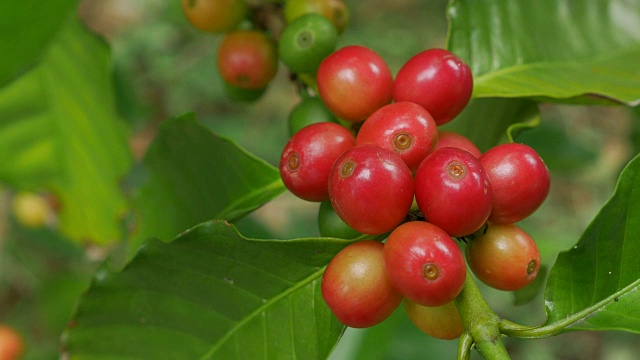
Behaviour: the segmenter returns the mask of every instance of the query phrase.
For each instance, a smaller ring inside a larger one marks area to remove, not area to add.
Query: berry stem
[[[459,355],[459,359],[469,355],[467,350],[466,354],[461,347],[468,347],[468,342],[473,342],[476,348],[482,357],[486,359],[510,359],[502,340],[502,336],[499,325],[501,320],[497,315],[490,307],[481,293],[468,268],[464,288],[455,300],[456,307],[458,308],[466,333],[460,338]]]

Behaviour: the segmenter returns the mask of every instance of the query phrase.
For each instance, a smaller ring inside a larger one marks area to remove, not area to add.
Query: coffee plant
[[[634,0],[520,1],[463,0],[380,2],[337,0],[201,0],[128,2],[87,0],[21,1],[0,4],[0,231],[0,359],[254,359],[525,358],[633,358],[640,326],[640,156],[640,3]],[[562,343],[599,343],[568,352]],[[611,176],[618,180],[598,188]]]

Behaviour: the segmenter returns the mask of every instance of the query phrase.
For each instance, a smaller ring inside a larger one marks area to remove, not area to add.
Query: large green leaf
[[[48,43],[58,31],[76,5],[77,0],[50,0],[46,1],[34,0],[4,0],[0,5],[0,55],[0,86],[4,85],[35,64]]]
[[[640,7],[637,1],[615,0],[549,1],[529,0],[507,1],[479,0],[452,0],[448,9],[450,24],[448,48],[469,62],[475,77],[474,97],[527,97],[566,102],[598,103],[606,99],[631,105],[640,104]]]
[[[221,219],[234,220],[247,214],[285,191],[278,169],[249,153],[230,140],[218,136],[197,122],[193,113],[184,116],[168,120],[161,124],[158,135],[146,154],[143,165],[147,181],[136,196],[136,207],[139,213],[140,226],[133,247],[150,238],[171,239],[184,230],[204,221],[217,218]]]
[[[103,243],[116,240],[121,236],[117,220],[126,205],[117,181],[129,170],[131,160],[124,124],[116,114],[110,69],[110,54],[107,45],[86,30],[76,21],[69,21],[64,29],[53,40],[50,47],[44,52],[40,66],[0,90],[0,179],[17,188],[45,188],[55,191],[63,203],[59,219],[62,230],[74,239]]]
[[[639,155],[624,169],[620,177],[614,194],[585,231],[579,242],[569,251],[560,253],[549,277],[546,291],[547,327],[551,329],[566,326],[563,331],[584,329],[597,330],[617,329],[640,333],[640,292],[637,288],[640,284],[640,242],[637,237],[640,231],[640,157]]]
[[[334,317],[322,299],[319,287],[324,265],[350,241],[335,239],[256,240],[242,237],[231,224],[221,221],[211,221],[197,226],[169,243],[154,241],[145,244],[134,259],[120,272],[111,271],[105,266],[97,272],[89,290],[82,298],[71,326],[65,334],[65,348],[73,359],[324,359],[334,347],[344,328]]]

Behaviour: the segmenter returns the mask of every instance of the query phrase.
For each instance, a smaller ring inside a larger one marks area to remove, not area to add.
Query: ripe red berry
[[[391,102],[393,81],[392,75],[385,61],[371,49],[361,46],[353,45],[339,49],[324,59],[320,65],[316,75],[319,94],[329,109],[338,117],[351,122],[359,122],[364,120],[380,107]]]
[[[0,359],[5,360],[16,360],[21,358],[24,352],[24,341],[21,335],[13,328],[9,326],[5,325],[0,325]]]
[[[411,101],[423,106],[433,117],[438,125],[442,125],[452,120],[464,109],[471,97],[473,86],[473,79],[471,71],[467,64],[461,59],[447,50],[441,49],[429,49],[417,54],[404,64],[397,74],[393,89],[393,97],[395,101]]]
[[[371,144],[385,148],[398,154],[411,170],[414,173],[421,161],[433,150],[438,137],[437,127],[431,115],[423,108],[415,103],[407,102],[398,102],[383,106],[367,118],[359,130],[356,139],[356,145]]]
[[[451,340],[460,337],[464,329],[460,315],[453,301],[440,306],[431,307],[417,304],[409,300],[405,299],[403,302],[403,306],[409,318],[415,326],[423,332],[435,338],[446,340]]]
[[[277,53],[275,44],[272,39],[262,32],[253,30],[240,30],[229,33],[225,36],[220,44],[217,57],[217,62],[218,70],[223,80],[230,85],[243,89],[261,89],[267,86],[277,72]]]
[[[355,138],[349,130],[336,123],[323,122],[310,125],[302,129],[292,136],[283,150],[279,167],[281,177],[286,187],[295,195],[305,200],[312,201],[324,201],[329,199],[328,186],[329,175],[332,167],[337,158],[348,149],[355,145]]]
[[[453,147],[462,149],[472,154],[477,158],[481,158],[482,153],[476,145],[469,139],[463,135],[452,131],[439,131],[438,136],[438,140],[435,147],[435,150],[445,147]]]
[[[322,277],[321,290],[324,300],[340,322],[350,327],[359,328],[369,327],[380,323],[392,313],[399,305],[403,298],[390,283],[386,275],[383,258],[383,244],[369,239],[351,244],[339,252],[329,263]]]
[[[403,221],[411,206],[413,199],[413,179],[410,170],[398,155],[382,148],[372,145],[359,145],[348,150],[337,159],[331,171],[329,179],[329,194],[333,207],[342,220],[357,231],[367,234],[381,234],[392,230]]]
[[[517,222],[527,217],[537,210],[547,197],[550,186],[550,174],[543,161],[534,149],[524,144],[508,143],[493,147],[480,157],[480,161],[486,172],[492,185],[493,193],[492,210],[489,218],[490,222],[507,224]]]
[[[452,236],[462,236],[470,234],[481,228],[488,218],[491,211],[492,197],[492,188],[488,178],[478,159],[469,153],[461,149],[448,147],[437,150],[424,159],[417,171],[415,177],[415,195],[417,204],[427,221],[440,227]]]
[[[536,278],[540,265],[540,254],[536,243],[524,230],[513,224],[490,224],[485,234],[472,240],[467,246],[466,253],[469,266],[477,277],[486,284],[496,289],[508,291],[515,291],[523,288]]]
[[[408,299],[418,304],[426,306],[441,306],[455,299],[462,289],[466,278],[466,267],[464,257],[455,241],[443,230],[433,224],[422,221],[415,221],[402,224],[392,231],[388,238],[384,247],[384,259],[387,276],[395,288]]]

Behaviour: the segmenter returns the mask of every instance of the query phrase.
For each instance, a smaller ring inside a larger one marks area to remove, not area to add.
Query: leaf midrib
[[[235,335],[238,330],[251,321],[266,309],[294,293],[308,284],[315,280],[322,275],[326,266],[325,266],[312,273],[307,277],[285,291],[274,297],[255,310],[242,320],[240,321],[227,332],[210,351],[204,354],[200,360],[209,359],[220,349],[220,347],[224,344],[233,336]]]

